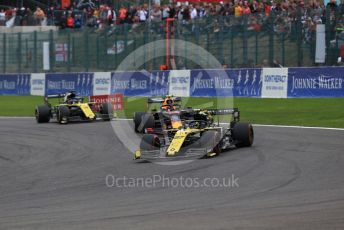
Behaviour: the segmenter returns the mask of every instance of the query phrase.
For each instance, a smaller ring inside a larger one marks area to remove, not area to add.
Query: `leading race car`
[[[40,105],[35,108],[35,115],[37,123],[42,123],[49,122],[51,118],[56,118],[57,122],[61,124],[65,124],[71,121],[91,121],[95,120],[99,117],[105,121],[111,120],[113,116],[113,106],[109,103],[103,103],[101,104],[93,102],[84,102],[83,98],[76,96],[75,92],[69,92],[65,94],[49,95],[44,98],[45,105]],[[58,105],[51,105],[48,100],[50,98],[58,98],[59,100]]]
[[[208,157],[217,156],[220,152],[233,147],[248,147],[253,144],[254,134],[252,125],[248,123],[241,123],[239,110],[235,108],[236,109],[217,109],[207,110],[207,114],[213,116],[225,115],[230,114],[232,118],[227,126],[222,126],[218,123],[216,124],[212,121],[210,122],[206,119],[192,119],[182,120],[180,114],[174,114],[173,122],[179,123],[179,128],[168,128],[164,124],[165,120],[160,118],[161,128],[146,128],[140,144],[140,149],[135,152],[134,159],[141,159],[151,161],[160,161]]]
[[[181,109],[181,104],[180,106],[181,98],[179,97],[175,97],[167,95],[165,98],[148,98],[147,103],[148,112],[135,112],[133,117],[134,127],[135,131],[139,133],[144,133],[148,129],[152,130],[153,129],[158,130],[163,128],[166,129],[177,129],[182,126],[184,121],[191,120],[201,120],[205,122],[209,127],[213,122],[213,115],[206,110],[198,109],[193,109],[189,107],[185,109]],[[158,109],[153,106],[157,104],[161,106]]]

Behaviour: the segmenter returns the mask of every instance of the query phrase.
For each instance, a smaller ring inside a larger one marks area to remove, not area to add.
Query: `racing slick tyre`
[[[137,128],[137,132],[142,133],[146,132],[145,131],[145,129],[150,128],[155,128],[155,120],[153,115],[151,114],[146,114],[148,113],[144,114],[143,114],[141,118],[141,121]]]
[[[45,123],[50,121],[51,115],[50,107],[46,105],[40,105],[42,106],[37,106],[35,110],[35,114],[36,120],[38,123]]]
[[[69,117],[70,115],[70,111],[68,107],[66,106],[60,106],[58,107],[57,116],[57,121],[61,124],[67,124],[68,122]]]
[[[144,134],[141,140],[140,147],[141,150],[146,151],[155,150],[159,149],[160,145],[160,141],[158,136],[154,134]]]
[[[134,128],[135,132],[139,132],[138,127],[139,129],[140,123],[141,125],[142,117],[143,117],[145,113],[143,112],[134,112],[133,119],[134,124]]]
[[[111,103],[103,103],[101,108],[100,112],[102,116],[102,119],[105,121],[110,121],[112,119],[113,115],[113,107]]]
[[[234,145],[237,147],[249,147],[253,144],[254,138],[254,134],[252,125],[248,123],[236,123],[233,128],[232,131],[233,138],[237,143]]]
[[[219,155],[221,151],[220,142],[220,135],[218,131],[214,130],[209,130],[204,132],[199,140],[199,146],[200,144],[201,148],[205,148],[209,149],[212,148],[211,152],[214,153],[216,154],[214,155]]]

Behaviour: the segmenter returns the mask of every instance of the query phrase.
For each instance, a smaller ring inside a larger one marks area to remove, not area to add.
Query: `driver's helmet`
[[[161,109],[162,108],[164,110],[168,110],[170,111],[175,109],[174,106],[174,101],[172,97],[170,96],[166,96],[166,97],[163,102],[162,105]]]
[[[72,104],[74,101],[75,96],[76,98],[76,94],[73,92],[69,92],[68,94],[67,92],[64,98],[65,103],[70,104]]]

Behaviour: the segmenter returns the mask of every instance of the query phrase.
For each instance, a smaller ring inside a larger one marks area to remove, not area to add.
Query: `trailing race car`
[[[238,109],[215,109],[213,110],[208,110],[207,113],[213,116],[231,114],[232,118],[227,127],[224,127],[214,123],[209,124],[208,120],[200,119],[202,120],[191,119],[181,122],[181,118],[179,115],[179,119],[181,126],[176,129],[168,129],[162,124],[161,129],[156,129],[146,128],[140,144],[140,149],[135,152],[134,159],[141,159],[151,161],[159,161],[196,158],[211,157],[220,154],[221,151],[234,147],[249,147],[253,144],[254,136],[252,124],[239,122],[240,118],[240,114]]]
[[[205,122],[209,127],[213,122],[213,115],[207,110],[196,109],[188,108],[183,110],[180,105],[181,99],[180,97],[167,96],[164,98],[148,98],[147,104],[148,112],[135,112],[133,118],[135,132],[144,133],[148,129],[153,130],[151,129],[161,130],[162,128],[167,129],[177,129],[182,126],[184,121],[191,120],[201,120]],[[153,108],[155,104],[160,104],[160,109]]]
[[[74,91],[69,93],[56,95],[49,95],[44,98],[45,105],[40,105],[35,108],[35,116],[38,123],[42,123],[49,122],[51,118],[56,118],[59,124],[65,124],[71,121],[91,121],[95,120],[99,117],[105,121],[111,120],[113,116],[113,107],[110,103],[106,103],[98,104],[100,103],[91,102],[85,103],[82,97],[77,97]],[[50,98],[58,98],[59,100],[58,105],[51,106],[48,100]],[[64,99],[61,101],[62,97]]]

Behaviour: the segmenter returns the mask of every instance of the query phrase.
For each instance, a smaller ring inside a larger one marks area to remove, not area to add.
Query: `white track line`
[[[253,126],[262,127],[268,127],[285,128],[289,128],[306,129],[310,129],[327,130],[331,130],[344,131],[344,128],[339,128],[321,127],[314,127],[304,126],[280,125],[275,125],[257,124],[253,124]],[[34,119],[34,117],[8,117],[0,116],[0,119]],[[114,118],[113,122],[114,121],[128,121],[133,119],[121,118]],[[224,124],[229,124],[227,123],[220,123],[221,125]]]
[[[321,127],[317,127],[301,126],[297,126],[279,125],[273,125],[257,124],[253,124],[253,126],[262,127],[268,127],[285,128],[295,128],[304,129],[308,129],[331,130],[337,130],[344,131],[344,128],[339,128]],[[114,120],[124,121],[133,120],[131,119],[119,118],[115,118]],[[219,123],[222,125],[229,124],[227,123]]]

